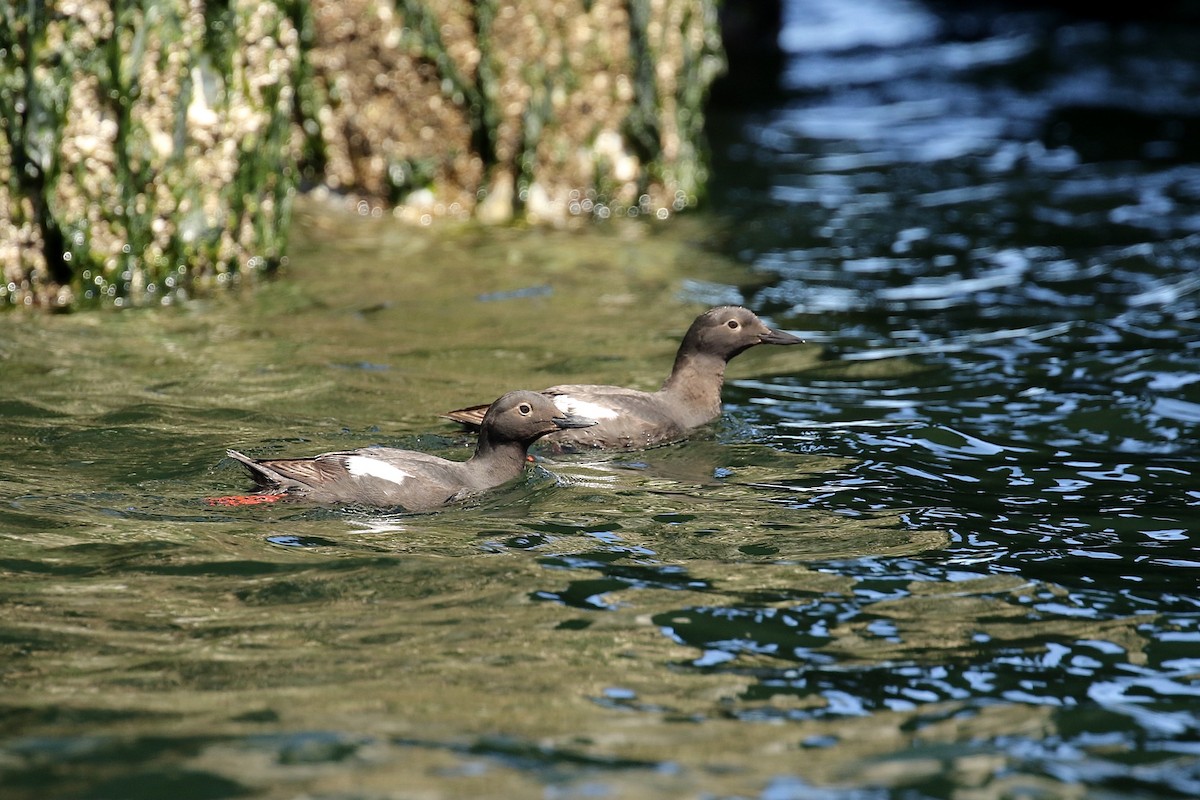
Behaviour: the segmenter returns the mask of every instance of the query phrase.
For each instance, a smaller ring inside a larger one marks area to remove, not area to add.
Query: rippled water
[[[1196,464],[1200,410],[1200,176],[1193,110],[1200,91],[1200,31],[1184,26],[1110,26],[1037,14],[937,14],[920,4],[810,2],[789,6],[785,87],[770,109],[714,119],[715,215],[558,233],[464,229],[427,234],[308,206],[288,277],[237,297],[115,316],[0,317],[0,784],[5,798],[432,797],[1090,798],[1200,796],[1200,494]],[[544,459],[523,481],[466,505],[428,516],[289,506],[214,508],[203,499],[248,488],[223,448],[292,455],[379,442],[465,456],[470,442],[436,413],[516,387],[585,380],[652,387],[662,378],[682,329],[705,304],[741,300],[812,344],[744,353],[731,366],[725,417],[691,442],[628,456]]]

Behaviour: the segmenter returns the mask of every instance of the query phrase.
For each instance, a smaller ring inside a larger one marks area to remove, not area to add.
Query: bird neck
[[[721,410],[721,391],[723,384],[726,360],[718,356],[687,350],[682,347],[677,356],[671,373],[664,383],[659,393],[669,398],[673,404],[686,410],[690,424],[701,424],[719,415]]]
[[[484,465],[488,474],[497,477],[496,486],[514,478],[523,473],[528,446],[524,443],[509,440],[493,441],[486,431],[481,430],[475,453],[469,461],[473,464]]]

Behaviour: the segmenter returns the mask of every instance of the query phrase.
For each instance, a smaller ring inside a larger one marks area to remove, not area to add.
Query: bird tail
[[[478,431],[482,424],[483,418],[491,404],[484,404],[455,410],[447,412],[441,415],[442,417],[459,423],[465,426],[469,431]]]

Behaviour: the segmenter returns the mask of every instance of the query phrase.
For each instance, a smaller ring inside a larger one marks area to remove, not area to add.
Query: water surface
[[[1200,793],[1200,618],[1198,506],[1200,178],[1191,113],[1200,83],[1200,33],[1182,26],[1113,27],[1034,14],[939,16],[920,4],[872,2],[846,17],[835,2],[790,6],[784,93],[771,109],[716,117],[712,131],[718,177],[711,212],[659,223],[615,219],[580,231],[416,229],[306,203],[288,273],[280,280],[222,298],[116,315],[0,317],[0,721],[0,781],[6,798],[759,797],[763,798],[1193,797]],[[471,441],[436,413],[513,389],[575,380],[657,387],[691,318],[710,303],[743,302],[810,344],[746,352],[731,365],[725,416],[689,442],[632,455],[543,458],[524,479],[465,505],[426,515],[288,505],[224,508],[204,500],[249,488],[224,448],[291,456],[380,442],[465,458]]]

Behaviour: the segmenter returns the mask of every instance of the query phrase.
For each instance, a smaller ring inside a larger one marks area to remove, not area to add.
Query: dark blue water
[[[863,8],[816,2],[791,4],[783,107],[722,120],[735,138],[719,148],[720,176],[749,175],[753,180],[722,182],[717,199],[738,220],[725,244],[764,284],[747,297],[825,344],[826,366],[797,379],[739,382],[737,392],[772,429],[764,438],[778,449],[848,457],[847,468],[795,486],[791,506],[860,516],[904,508],[905,524],[941,528],[951,537],[943,551],[917,559],[847,559],[821,568],[854,579],[853,592],[837,600],[821,595],[779,607],[696,608],[671,634],[703,650],[697,669],[737,670],[745,652],[776,662],[756,669],[752,698],[802,697],[807,707],[771,713],[746,708],[748,717],[821,718],[916,712],[906,725],[913,734],[1009,709],[1040,719],[1038,732],[974,735],[959,744],[974,753],[1005,752],[1007,762],[982,785],[1002,788],[1010,771],[1036,776],[1049,796],[1066,796],[1068,785],[1131,795],[1193,796],[1200,792],[1200,590],[1200,484],[1197,480],[1200,410],[1200,171],[1195,112],[1200,91],[1200,30],[1188,27],[1105,23],[1034,13],[935,12],[918,4],[870,3]],[[889,787],[901,797],[949,797],[954,756],[937,755],[941,772]],[[869,643],[887,656],[849,664],[843,655]],[[926,611],[894,616],[899,601],[924,596]],[[942,613],[962,600],[971,597],[950,625]],[[1027,796],[1011,786],[983,796]],[[972,591],[999,579],[996,591]]]
[[[760,108],[714,111],[710,127],[715,179],[709,211],[660,224],[610,222],[582,232],[471,230],[440,236],[304,205],[292,271],[254,293],[128,315],[0,318],[0,796],[19,798],[759,797],[768,800],[1200,797],[1200,321],[1200,28],[1160,21],[1111,24],[1038,11],[994,11],[908,2],[795,0],[788,4],[781,90]],[[436,413],[518,387],[586,380],[652,387],[662,380],[681,331],[707,303],[742,301],[811,345],[746,352],[731,365],[724,418],[687,443],[631,455],[545,459],[522,480],[478,501],[427,516],[297,506],[224,508],[203,500],[249,488],[223,448],[296,455],[380,442],[464,457],[470,441]]]

